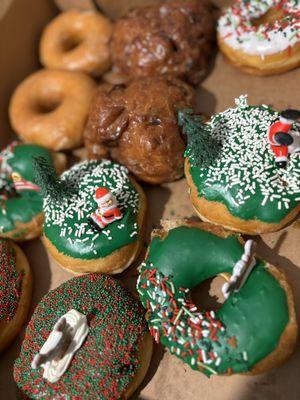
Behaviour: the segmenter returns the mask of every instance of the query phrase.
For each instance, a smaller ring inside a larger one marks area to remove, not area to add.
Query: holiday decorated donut
[[[1,205],[0,212],[0,237],[10,238],[16,241],[28,240],[41,235],[43,221],[42,200],[39,187],[35,181],[35,173],[33,163],[35,157],[42,156],[60,172],[64,169],[65,163],[65,155],[51,153],[46,149],[37,145],[27,144],[22,144],[19,142],[13,142],[0,153],[0,201]]]
[[[293,220],[300,210],[300,126],[299,122],[300,112],[296,110],[285,110],[280,113],[265,105],[259,106],[248,106],[245,95],[236,100],[237,106],[213,116],[209,122],[205,123],[199,117],[185,111],[179,114],[180,123],[188,137],[185,171],[190,190],[190,196],[195,209],[202,219],[225,227],[229,229],[250,234],[257,234],[277,231]]]
[[[65,398],[80,399],[88,398],[95,399],[128,399],[144,378],[150,362],[152,351],[152,342],[144,317],[143,309],[127,289],[116,280],[108,276],[99,274],[89,274],[79,277],[73,278],[47,294],[38,305],[27,328],[20,355],[14,365],[14,377],[18,386],[25,395],[32,399],[61,399]]]
[[[40,43],[40,58],[41,62],[45,67],[50,68],[66,69],[85,72],[92,75],[98,75],[103,73],[110,67],[111,63],[109,47],[109,42],[112,31],[112,27],[110,21],[99,13],[91,11],[84,12],[73,9],[60,14],[47,25],[43,32]]]
[[[90,104],[95,88],[95,83],[89,76],[81,72],[56,69],[43,69],[32,74],[28,77],[17,87],[12,96],[9,107],[9,113],[11,125],[23,141],[40,145],[55,151],[72,149],[78,147],[82,144],[83,131],[86,121]]]
[[[218,41],[220,49],[228,58],[232,64],[250,73],[257,75],[269,75],[284,72],[300,65],[300,17],[299,10],[300,4],[299,0],[236,0],[232,6],[228,8],[218,22]]]
[[[119,273],[129,266],[137,256],[141,247],[146,203],[146,199],[142,190],[134,180],[130,177],[126,168],[107,160],[83,162],[74,166],[69,170],[63,173],[60,179],[55,176],[55,172],[44,159],[36,159],[37,178],[44,196],[44,212],[45,216],[44,231],[44,242],[50,252],[62,267],[76,273],[90,272]]]
[[[297,328],[292,291],[283,273],[271,265],[254,257],[255,246],[252,240],[247,241],[244,246],[240,238],[222,229],[206,223],[190,223],[186,221],[171,221],[163,225],[163,229],[154,231],[146,259],[142,265],[137,287],[143,305],[147,311],[146,317],[152,336],[193,369],[208,375],[254,374],[261,373],[282,363],[294,351],[297,335]],[[218,275],[225,276],[227,281],[222,288],[226,300],[217,311],[197,309],[191,298],[191,290],[204,281]]]
[[[0,352],[12,342],[20,330],[26,319],[31,299],[32,281],[30,267],[24,254],[18,246],[8,240],[0,239]]]

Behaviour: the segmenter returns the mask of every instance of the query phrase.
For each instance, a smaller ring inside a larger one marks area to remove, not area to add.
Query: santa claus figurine
[[[98,187],[95,192],[94,198],[98,205],[97,209],[89,218],[91,223],[96,229],[101,230],[105,228],[108,225],[122,218],[122,214],[118,206],[117,202],[115,198],[109,190],[103,187]]]
[[[295,151],[293,144],[294,140],[293,136],[290,132],[292,128],[294,122],[300,119],[300,111],[298,110],[288,109],[281,112],[279,120],[272,124],[269,129],[268,134],[268,140],[275,155],[275,161],[276,165],[280,168],[285,168],[287,164],[288,160],[288,155]]]

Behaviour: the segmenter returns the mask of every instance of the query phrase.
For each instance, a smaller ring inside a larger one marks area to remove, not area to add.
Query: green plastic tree
[[[53,165],[48,162],[44,157],[34,157],[34,166],[36,183],[41,189],[41,193],[43,197],[49,196],[53,201],[63,201],[67,197],[74,192],[74,187],[69,183],[65,181],[61,181],[57,175],[56,171]]]
[[[217,138],[213,136],[209,125],[203,121],[203,118],[199,115],[193,114],[192,110],[187,109],[178,112],[178,123],[187,138],[187,143],[186,156],[189,156],[191,164],[197,167],[208,167],[219,156],[221,149],[221,142]]]

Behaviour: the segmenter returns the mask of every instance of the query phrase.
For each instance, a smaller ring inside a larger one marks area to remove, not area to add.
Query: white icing
[[[226,300],[230,294],[230,289],[233,284],[235,284],[242,274],[244,274],[243,278],[239,286],[243,286],[249,275],[256,263],[256,261],[253,255],[253,247],[255,246],[255,242],[252,240],[247,240],[244,246],[244,252],[241,258],[235,265],[233,269],[233,272],[228,283],[227,281],[222,287],[222,292]],[[247,266],[251,258],[253,259],[247,268]],[[233,290],[236,291],[238,290]]]
[[[300,0],[251,0],[250,2],[243,0],[238,0],[232,7],[228,8],[224,15],[218,20],[218,33],[228,46],[252,55],[259,55],[263,58],[267,55],[273,54],[286,50],[289,46],[293,46],[300,41]],[[252,24],[252,20],[261,17],[271,8],[276,8],[279,4],[283,4],[285,10],[291,14],[287,17],[288,24],[283,29],[277,22],[272,29],[267,29],[265,24],[256,27]]]
[[[49,361],[42,364],[43,370],[43,376],[48,382],[54,383],[58,381],[68,368],[75,353],[82,345],[89,331],[86,316],[73,309],[61,317],[54,326],[52,331],[40,351],[34,358],[31,365],[33,369],[37,369],[37,359],[39,354],[43,355],[54,349],[59,342],[62,336],[62,332],[57,331],[57,326],[64,317],[67,323],[73,328],[73,338],[66,352],[60,360],[56,361]]]
[[[237,107],[242,108],[246,108],[248,106],[248,102],[247,101],[248,95],[246,94],[242,95],[241,95],[237,98],[235,98],[235,103]]]
[[[289,132],[293,138],[293,142],[292,144],[288,146],[288,150],[289,154],[300,153],[300,131],[291,131]]]

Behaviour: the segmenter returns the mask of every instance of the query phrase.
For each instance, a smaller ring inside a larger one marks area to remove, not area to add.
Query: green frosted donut
[[[182,112],[179,117],[183,130],[188,136],[188,145],[186,151],[186,155],[188,162],[187,174],[191,188],[195,193],[194,205],[198,210],[199,214],[211,222],[215,222],[230,228],[241,227],[235,221],[242,221],[246,229],[235,229],[239,231],[248,232],[246,223],[263,223],[265,227],[261,231],[276,231],[276,225],[281,223],[299,209],[300,201],[300,158],[299,153],[290,154],[287,168],[278,168],[275,163],[274,155],[268,142],[268,129],[280,115],[269,106],[254,106],[248,105],[245,97],[241,96],[236,102],[238,107],[228,109],[218,114],[214,115],[208,123],[201,122],[198,117]],[[214,207],[216,203],[223,205],[228,216],[236,219],[226,224],[221,212],[214,220],[210,212]],[[206,210],[199,204],[195,204],[197,195],[208,202]],[[296,121],[293,126],[294,137],[299,141],[298,133],[300,126]],[[250,228],[254,231],[249,233],[256,233],[254,228]]]
[[[295,343],[297,329],[292,301],[288,298],[290,290],[283,276],[273,267],[266,265],[263,261],[257,260],[252,272],[239,292],[233,292],[217,312],[198,310],[189,298],[190,291],[203,281],[222,273],[232,273],[233,267],[243,254],[243,246],[236,236],[226,233],[221,235],[220,231],[212,231],[211,225],[202,223],[197,226],[181,225],[167,231],[159,231],[154,234],[145,262],[142,266],[137,286],[143,306],[147,309],[147,318],[150,330],[155,339],[161,343],[195,370],[200,370],[207,375],[254,372],[260,372],[281,362],[289,355]],[[258,368],[260,362],[280,346],[280,351],[271,360]],[[289,331],[290,336],[286,335],[286,341],[283,346],[279,342],[282,335]]]
[[[52,164],[52,160],[51,153],[46,149],[37,145],[23,144],[14,142],[1,152],[0,157],[0,199],[1,203],[0,214],[0,236],[5,237],[9,237],[16,240],[23,240],[32,234],[28,231],[32,228],[28,225],[42,213],[42,198],[39,192],[28,187],[35,182],[35,177],[33,165],[33,157],[41,156],[45,158],[48,162]],[[28,189],[24,188],[21,190],[16,189],[12,177],[12,173],[18,173],[26,182]]]
[[[141,188],[130,178],[127,168],[107,160],[100,161],[86,161],[75,165],[70,169],[62,174],[59,180],[47,175],[48,168],[46,164],[39,174],[42,179],[40,183],[44,196],[44,212],[45,216],[44,233],[46,244],[53,255],[62,266],[75,272],[112,272],[116,273],[128,266],[137,253],[141,242],[145,207],[145,198]],[[102,188],[110,192],[115,198],[122,217],[100,229],[91,222],[91,217],[98,207],[95,197],[96,191]],[[38,171],[42,165],[37,164]]]

